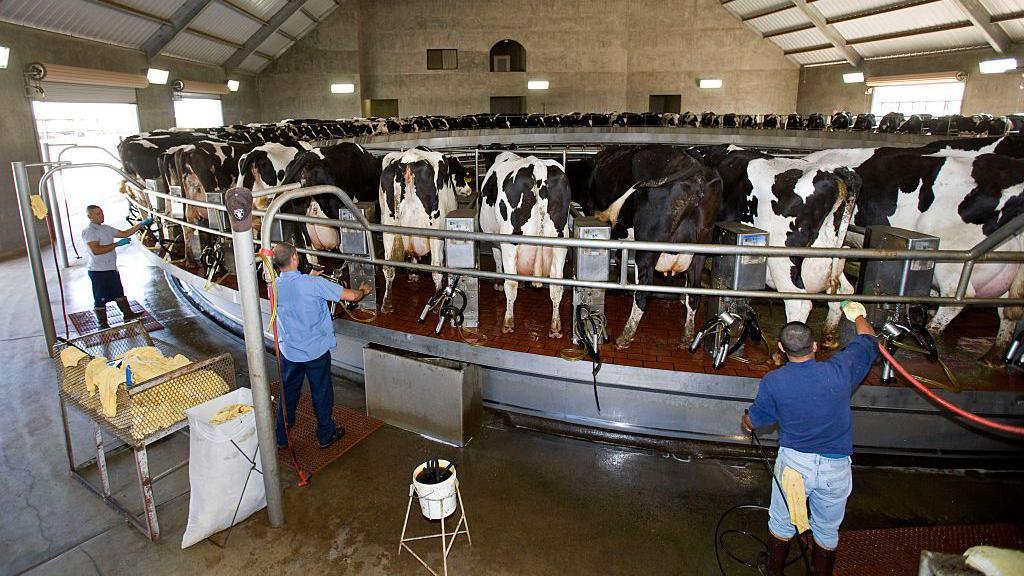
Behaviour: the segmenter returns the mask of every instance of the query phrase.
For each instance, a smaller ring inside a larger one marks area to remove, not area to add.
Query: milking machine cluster
[[[348,261],[346,265],[348,272],[349,287],[357,289],[365,283],[372,290],[355,306],[363,309],[375,311],[377,306],[376,297],[376,286],[375,265],[368,263]],[[369,256],[373,248],[373,241],[371,232],[353,228],[340,228],[340,252],[345,255],[362,256]],[[375,217],[375,204],[371,202],[357,202],[356,207],[367,221],[372,222]],[[356,221],[356,216],[347,208],[340,208],[339,213],[339,220]]]
[[[603,343],[608,342],[609,338],[605,313],[605,290],[593,288],[574,287],[572,294],[572,342],[585,350],[592,363],[595,402],[600,413],[600,403],[597,390],[596,378],[602,366],[600,350]],[[586,247],[579,247],[574,250],[574,276],[576,280],[605,282],[609,280],[610,264],[610,254],[608,250]],[[573,202],[570,209],[571,225],[574,237],[580,239],[596,239],[609,240],[611,236],[609,224],[596,218],[583,215],[581,207]]]
[[[713,368],[718,369],[723,365],[729,355],[737,352],[748,338],[754,341],[764,341],[756,313],[746,298],[719,296],[709,300],[707,313],[708,321],[695,335],[689,347],[691,353],[696,352],[703,341],[705,350],[711,355]],[[765,256],[719,254],[712,258],[711,288],[723,290],[764,290],[768,262]],[[744,224],[730,222],[716,224],[713,237],[716,244],[743,246],[768,246],[769,236],[767,232]]]
[[[439,317],[434,333],[439,335],[447,321],[455,329],[479,327],[479,282],[478,277],[447,274],[439,290],[430,297],[421,312],[418,321],[423,324],[431,311],[437,310]],[[478,266],[475,242],[471,240],[445,238],[445,251],[446,267],[475,270]],[[461,208],[449,212],[445,219],[445,229],[450,231],[471,232],[477,231],[477,222],[476,211],[471,208]]]
[[[1004,357],[1007,367],[1019,370],[1024,369],[1024,321],[1018,322],[1017,330],[1010,344]]]
[[[932,361],[938,361],[938,350],[932,337],[925,328],[926,312],[923,305],[900,303],[865,303],[868,321],[879,331],[890,353],[895,353],[898,346],[925,354]],[[934,260],[866,260],[861,265],[858,293],[868,295],[911,296],[929,296],[934,270]],[[864,247],[877,249],[938,250],[939,238],[913,231],[885,226],[868,226],[865,232]],[[893,367],[884,360],[881,380],[884,384],[895,381]],[[847,340],[853,324],[844,320],[843,340]],[[918,347],[902,344],[902,340],[909,335],[917,342]]]

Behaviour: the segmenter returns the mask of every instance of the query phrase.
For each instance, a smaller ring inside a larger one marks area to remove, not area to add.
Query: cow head
[[[297,182],[304,187],[319,185],[336,185],[335,180],[328,170],[323,157],[312,151],[299,152],[289,164],[282,179],[280,184],[287,184]]]
[[[447,170],[449,179],[457,196],[465,197],[473,193],[475,186],[475,169],[462,165],[460,161],[453,156],[445,156],[444,161],[447,165]]]
[[[239,169],[239,185],[253,191],[262,190],[276,185],[278,181],[278,173],[268,156],[267,150],[254,150],[240,158]]]

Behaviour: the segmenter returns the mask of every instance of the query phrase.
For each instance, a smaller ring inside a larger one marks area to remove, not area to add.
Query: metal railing
[[[314,194],[335,194],[357,217],[356,221],[254,210],[252,215],[263,218],[262,245],[268,245],[271,223],[274,219],[370,232],[491,243],[511,243],[566,248],[588,248],[620,251],[620,263],[628,262],[630,252],[645,251],[661,253],[697,253],[707,255],[744,255],[748,256],[891,260],[913,260],[939,262],[964,262],[955,296],[914,296],[858,295],[858,299],[867,302],[909,303],[951,305],[1024,305],[1024,298],[995,298],[967,297],[967,291],[975,263],[1024,262],[1024,252],[995,250],[1024,228],[1024,214],[1017,216],[969,250],[897,250],[837,247],[833,248],[770,246],[735,246],[708,244],[540,237],[403,227],[369,222],[362,218],[350,196],[334,186],[316,186]],[[701,287],[630,283],[623,265],[617,281],[589,281],[451,268],[403,261],[386,261],[374,256],[358,256],[297,247],[302,253],[345,261],[383,265],[419,271],[472,276],[492,280],[508,280],[588,288],[746,298],[792,300],[839,301],[849,296],[840,294],[714,289]],[[56,172],[69,168],[103,167],[114,170],[145,195],[196,207],[227,212],[223,205],[169,194],[153,190],[118,167],[102,163],[62,164],[48,168],[40,180],[40,188]],[[171,223],[229,239],[230,233],[183,220],[160,212],[129,197],[129,202],[144,212]],[[302,190],[297,183],[254,191],[254,197],[263,197]]]

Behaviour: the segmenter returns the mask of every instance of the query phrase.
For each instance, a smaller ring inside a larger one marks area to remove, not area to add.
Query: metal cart
[[[149,445],[186,427],[187,422],[184,410],[226,393],[234,387],[235,377],[232,356],[226,353],[193,363],[127,388],[120,386],[117,392],[117,409],[114,417],[107,417],[103,412],[98,392],[90,396],[85,383],[85,368],[91,358],[102,356],[111,359],[135,347],[155,345],[140,320],[86,334],[54,345],[53,354],[56,368],[61,415],[69,466],[73,476],[110,506],[124,515],[128,522],[154,542],[159,538],[160,533],[152,484],[188,464],[187,458],[153,478],[150,474],[147,451]],[[111,493],[106,457],[112,450],[104,449],[103,430],[133,449],[143,508],[142,519]],[[94,421],[96,456],[79,464],[75,462],[68,413],[69,404]],[[89,355],[73,367],[65,368],[60,357],[62,351],[71,345]],[[95,464],[101,485],[97,486],[82,473]]]

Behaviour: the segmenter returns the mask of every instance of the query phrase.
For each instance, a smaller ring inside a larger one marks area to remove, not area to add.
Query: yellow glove
[[[866,309],[862,304],[849,300],[845,300],[841,302],[841,308],[846,318],[851,321],[855,321],[860,315],[866,317]]]

